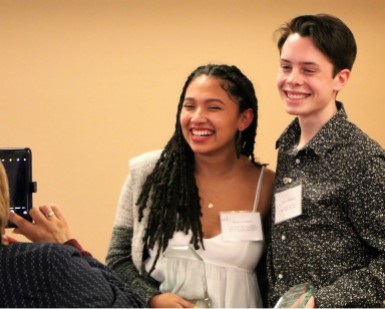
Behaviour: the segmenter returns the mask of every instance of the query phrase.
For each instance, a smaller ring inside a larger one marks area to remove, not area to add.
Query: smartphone
[[[7,174],[10,193],[10,210],[30,221],[32,221],[28,211],[32,208],[32,195],[36,190],[36,182],[32,182],[32,154],[30,148],[0,148],[0,159],[4,167]],[[16,227],[12,222],[8,221],[7,228]]]

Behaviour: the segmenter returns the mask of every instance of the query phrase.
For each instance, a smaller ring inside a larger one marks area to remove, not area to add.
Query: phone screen
[[[10,210],[27,219],[30,220],[29,211],[32,206],[32,192],[31,188],[32,186],[31,163],[31,152],[29,148],[15,149],[9,148],[11,149],[0,149],[0,159],[6,171],[8,178],[10,194]],[[9,221],[7,227],[13,227],[14,225]]]

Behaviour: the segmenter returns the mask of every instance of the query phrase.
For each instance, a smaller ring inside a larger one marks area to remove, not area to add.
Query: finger
[[[198,307],[194,304],[190,302],[186,301],[185,300],[182,304],[181,302],[182,307],[185,308],[196,308]]]
[[[42,210],[42,207],[44,206],[39,206],[38,208],[34,207],[33,206],[29,212],[29,213],[34,222],[38,223],[39,224],[43,224],[46,220],[45,212],[48,210]]]
[[[311,296],[305,307],[306,308],[315,308],[315,298],[312,296]]]
[[[195,308],[196,306],[196,305],[188,301],[181,297],[180,296],[177,302],[184,308]]]
[[[54,215],[54,211],[53,213],[51,206],[45,205],[41,205],[43,206],[39,206],[39,208],[43,215],[47,218],[49,218],[53,216]]]
[[[16,226],[13,230],[12,232],[15,234],[21,234],[27,237],[28,239],[33,240],[35,232],[34,233],[35,227],[35,225],[17,214],[12,212],[13,213],[9,213],[9,219],[13,222],[14,222]]]
[[[9,220],[14,223],[17,227],[18,228],[24,228],[26,226],[31,225],[33,224],[17,214],[13,212],[10,212],[9,215]]]
[[[51,204],[51,206],[50,204],[51,208],[55,215],[59,220],[63,220],[65,221],[64,215],[63,214],[58,206],[56,205]]]

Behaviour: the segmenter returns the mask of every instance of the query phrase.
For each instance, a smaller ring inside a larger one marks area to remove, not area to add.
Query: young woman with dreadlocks
[[[168,291],[164,289],[168,279],[162,271],[165,250],[177,244],[191,247],[204,262],[207,290],[212,307],[262,307],[255,269],[264,249],[260,219],[264,219],[270,209],[274,173],[255,160],[254,147],[257,124],[257,100],[253,86],[249,79],[235,66],[211,65],[199,66],[187,79],[181,93],[177,111],[175,131],[163,150],[150,152],[130,160],[130,171],[121,193],[106,263],[125,281],[133,287],[147,300],[150,307],[195,307],[194,303],[177,292],[178,286]],[[179,270],[174,275],[183,281],[191,272]],[[237,215],[241,216],[246,225],[240,224]],[[252,229],[249,233],[240,231]],[[197,291],[201,286],[193,286]]]

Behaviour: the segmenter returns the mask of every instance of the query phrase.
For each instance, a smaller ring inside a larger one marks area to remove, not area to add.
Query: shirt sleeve
[[[62,307],[146,307],[143,299],[127,286],[106,266],[90,256],[84,256],[78,251],[65,246],[60,248],[56,246],[50,250],[46,263],[46,270],[48,274],[50,289],[54,295],[56,306]]]

